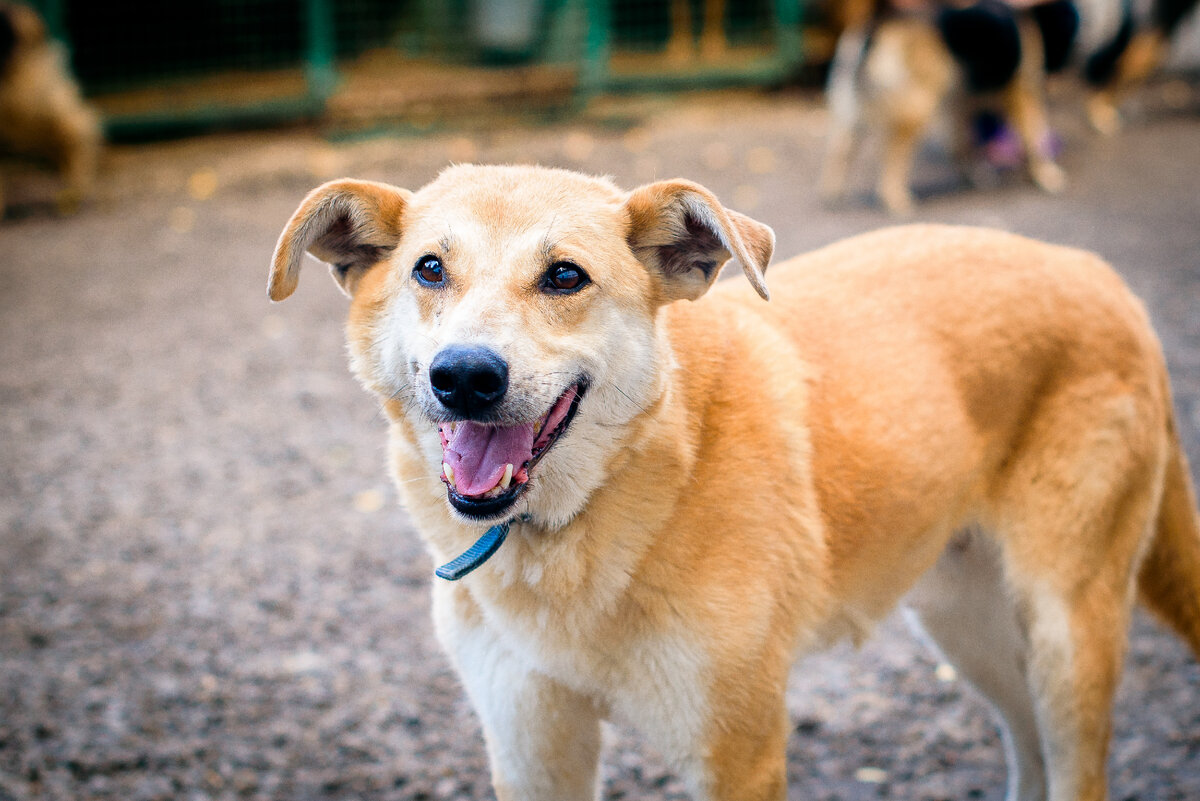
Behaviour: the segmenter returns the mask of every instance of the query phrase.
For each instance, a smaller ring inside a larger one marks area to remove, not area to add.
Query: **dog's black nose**
[[[433,393],[446,408],[467,418],[483,413],[502,399],[508,387],[508,365],[500,356],[490,349],[480,346],[450,346],[437,353],[430,366],[429,377]]]

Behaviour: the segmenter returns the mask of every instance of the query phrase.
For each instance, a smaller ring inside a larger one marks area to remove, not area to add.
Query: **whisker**
[[[615,389],[632,404],[645,414],[649,414],[648,410],[640,404],[638,403],[616,384],[612,384],[613,388]]]
[[[386,413],[386,405],[395,400],[409,387],[405,384],[399,387],[389,396],[381,402],[379,406],[372,415],[371,422],[373,422],[377,419],[382,418],[386,423],[388,420]]]
[[[396,485],[407,484],[422,481],[428,481],[441,482],[440,476],[426,475],[428,476],[421,476],[394,482]]]

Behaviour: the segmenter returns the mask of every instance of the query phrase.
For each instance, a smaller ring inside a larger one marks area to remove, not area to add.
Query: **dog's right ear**
[[[346,295],[352,296],[362,276],[396,247],[400,239],[402,219],[412,193],[406,190],[380,183],[339,178],[320,186],[307,196],[284,228],[274,252],[268,286],[269,297],[274,301],[282,301],[292,294],[297,286],[301,262],[306,251],[330,265],[334,277]]]
[[[625,205],[628,221],[628,241],[633,253],[659,278],[665,300],[687,299],[693,300],[704,294],[716,279],[723,265],[733,257],[739,261],[748,280],[763,299],[769,298],[764,275],[774,250],[775,236],[770,227],[724,207],[710,191],[690,181],[677,179],[648,184],[629,192]]]

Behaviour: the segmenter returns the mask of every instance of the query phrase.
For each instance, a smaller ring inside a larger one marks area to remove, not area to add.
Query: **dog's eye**
[[[445,279],[443,268],[439,259],[432,255],[425,255],[419,259],[414,267],[413,274],[419,283],[425,286],[437,286],[443,283]]]
[[[541,283],[541,290],[552,293],[567,294],[576,292],[590,283],[590,279],[581,267],[570,262],[563,261],[552,264],[543,277]]]

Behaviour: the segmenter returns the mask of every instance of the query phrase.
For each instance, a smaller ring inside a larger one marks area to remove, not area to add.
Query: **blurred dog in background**
[[[1053,193],[1065,187],[1066,175],[1056,161],[1059,144],[1049,125],[1044,91],[1047,75],[1073,67],[1089,85],[1087,111],[1094,128],[1111,133],[1118,126],[1118,103],[1130,88],[1145,80],[1164,58],[1170,38],[1198,0],[1155,0],[1148,15],[1138,16],[1130,0],[981,0],[966,5],[932,0],[850,0],[843,14],[847,26],[839,38],[829,77],[830,136],[821,182],[822,194],[831,201],[844,194],[848,168],[861,135],[868,129],[881,135],[884,143],[876,193],[888,212],[903,216],[913,209],[910,175],[916,150],[937,117],[947,111],[952,121],[951,150],[965,174],[974,176],[979,154],[998,168],[1025,165],[1034,184]]]
[[[1184,22],[1194,14],[1199,0],[1154,0],[1147,6],[1135,8],[1131,0],[1121,0],[1119,23],[1101,46],[1090,52],[1084,68],[1085,77],[1091,89],[1087,104],[1087,116],[1093,127],[1103,134],[1114,134],[1120,127],[1120,102],[1134,89],[1145,82],[1161,65],[1166,58],[1173,39]],[[1084,19],[1088,18],[1087,10],[1099,0],[1080,0]]]
[[[828,99],[831,115],[830,138],[821,181],[822,194],[832,201],[844,193],[847,170],[863,128],[880,132],[885,142],[876,193],[889,212],[904,216],[914,209],[909,179],[916,149],[940,112],[949,110],[955,118],[953,149],[957,160],[964,165],[974,152],[975,137],[1000,150],[1015,151],[1024,162],[1034,183],[1052,193],[1065,187],[1065,174],[1056,162],[1044,99],[1045,73],[1063,66],[1078,23],[1070,0],[1057,0],[1022,9],[997,0],[982,0],[966,7],[918,2],[914,4],[874,3],[861,22],[846,29],[839,40],[829,78]],[[992,130],[976,131],[972,121],[986,121]],[[982,109],[997,112],[983,117]]]
[[[44,21],[30,8],[20,4],[0,2],[0,152],[8,156],[46,160],[57,169],[65,184],[58,197],[58,208],[66,213],[72,211],[92,193],[102,141],[101,129],[97,113],[83,101],[78,86],[70,75],[63,49],[48,38]],[[5,209],[3,185],[0,181],[0,217]]]

